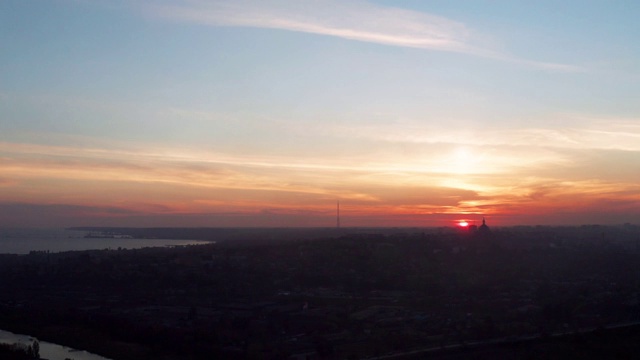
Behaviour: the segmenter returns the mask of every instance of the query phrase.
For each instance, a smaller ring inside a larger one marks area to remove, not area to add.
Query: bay
[[[64,229],[35,229],[13,228],[0,228],[0,254],[27,254],[33,251],[55,252],[110,249],[115,250],[119,248],[124,249],[136,249],[148,247],[160,247],[190,245],[208,244],[208,241],[176,239],[143,239],[104,237],[85,237],[89,232]]]

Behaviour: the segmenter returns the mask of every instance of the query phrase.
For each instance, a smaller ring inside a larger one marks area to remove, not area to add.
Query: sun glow
[[[462,220],[458,221],[458,226],[464,228],[468,227],[469,225],[469,223],[465,220]]]

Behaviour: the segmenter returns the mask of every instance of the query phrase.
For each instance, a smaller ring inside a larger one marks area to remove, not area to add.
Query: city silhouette
[[[630,1],[227,0],[37,1],[0,0],[0,359],[97,360],[322,359],[640,359],[640,40],[637,3]]]

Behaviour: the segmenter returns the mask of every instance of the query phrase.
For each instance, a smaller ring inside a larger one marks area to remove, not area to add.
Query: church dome
[[[486,221],[484,217],[483,218],[482,224],[478,229],[478,233],[481,235],[488,235],[492,232],[491,231],[488,225],[486,225]]]

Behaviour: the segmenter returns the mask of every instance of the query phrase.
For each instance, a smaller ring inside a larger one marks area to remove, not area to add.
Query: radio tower
[[[337,223],[336,223],[338,230],[340,227],[340,204],[338,199],[337,202],[337,215],[336,219]]]

